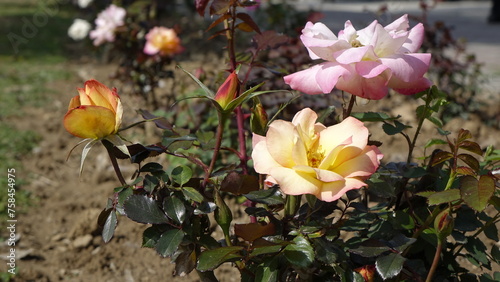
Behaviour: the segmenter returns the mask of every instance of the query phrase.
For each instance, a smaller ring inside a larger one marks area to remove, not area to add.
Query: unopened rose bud
[[[365,265],[354,270],[357,272],[363,277],[365,282],[372,282],[374,281],[374,277],[375,271],[376,270],[375,265]]]
[[[450,235],[453,229],[454,225],[453,217],[449,214],[450,210],[445,210],[438,214],[438,215],[435,219],[434,223],[434,227],[437,232],[438,238],[439,240],[443,240]]]
[[[238,92],[239,92],[240,84],[238,77],[235,71],[229,75],[225,81],[220,87],[217,92],[214,98],[216,102],[220,105],[222,109],[226,109],[226,108],[230,102],[234,100]]]
[[[251,127],[252,132],[260,135],[264,135],[266,131],[266,128],[268,120],[268,116],[261,103],[259,101],[251,110],[252,112],[250,121]]]
[[[218,191],[214,192],[215,203],[217,207],[217,208],[214,213],[215,219],[223,231],[225,235],[229,236],[229,230],[232,219],[233,219],[231,210],[229,208],[220,195]]]

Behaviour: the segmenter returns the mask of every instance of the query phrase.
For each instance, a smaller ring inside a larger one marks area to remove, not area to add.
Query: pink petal
[[[409,82],[405,82],[393,76],[389,82],[389,86],[399,93],[406,95],[411,95],[425,90],[429,88],[429,87],[434,84],[428,79],[424,77],[420,78],[420,79]]]
[[[394,32],[400,31],[404,31],[408,30],[409,27],[408,16],[409,15],[405,14],[391,23],[385,26],[384,28],[388,31],[396,31]]]
[[[431,54],[427,53],[415,53],[411,54],[407,54],[395,55],[388,57],[379,59],[386,66],[391,69],[392,75],[405,82],[409,82],[420,79],[427,71],[429,67],[431,56]]]
[[[316,74],[316,81],[322,92],[326,94],[331,92],[336,85],[339,79],[343,76],[348,73],[344,66],[331,62],[325,62],[327,63],[320,64],[321,68]],[[310,93],[304,92],[310,94]]]
[[[370,51],[371,48],[372,50],[372,46],[364,46],[362,47],[345,49],[334,53],[335,60],[339,63],[342,64],[349,64],[359,62],[365,57],[366,53]]]
[[[388,84],[388,76],[385,72],[380,75],[376,77],[370,78],[364,78],[356,73],[352,71],[349,74],[349,75],[341,77],[338,81],[336,85],[337,88],[348,92],[359,97],[372,100],[378,100],[386,96],[388,91],[387,82]]]
[[[361,181],[354,178],[346,178],[345,181],[339,181],[327,183],[323,185],[320,193],[316,195],[319,199],[324,201],[331,202],[336,200],[342,197],[347,191],[360,188],[367,185]]]
[[[316,77],[317,73],[321,70],[322,66],[321,65],[315,65],[308,69],[304,70],[285,76],[284,79],[285,83],[289,85],[293,89],[309,94],[320,94],[324,93],[323,91],[316,81]]]
[[[376,61],[364,61],[357,63],[355,66],[356,72],[361,76],[365,78],[372,78],[378,76],[388,69],[388,67]]]
[[[408,37],[404,44],[403,44],[401,49],[400,52],[405,53],[413,53],[418,51],[421,46],[424,39],[424,27],[422,23],[418,23],[416,26],[411,29],[408,35]]]

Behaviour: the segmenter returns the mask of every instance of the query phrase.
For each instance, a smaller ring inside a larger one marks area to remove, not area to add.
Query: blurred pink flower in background
[[[266,136],[253,135],[253,149],[252,156],[255,170],[259,173],[268,175],[266,182],[279,185],[281,190],[286,194],[292,195],[311,194],[324,201],[335,201],[348,191],[354,189],[358,189],[366,185],[363,181],[372,175],[377,169],[383,156],[376,146],[367,145],[369,132],[362,122],[352,117],[347,118],[338,124],[328,127],[316,122],[317,114],[309,108],[305,108],[296,114],[291,122],[280,120],[273,121],[269,126]]]
[[[159,54],[162,56],[171,56],[180,53],[185,49],[180,45],[180,40],[176,33],[174,29],[163,27],[154,27],[147,33],[145,37],[147,41],[143,50],[145,54],[152,55]]]
[[[93,43],[96,47],[97,46],[105,42],[113,42],[115,39],[115,29],[120,26],[124,25],[124,19],[126,15],[126,10],[113,4],[106,9],[99,13],[95,21],[96,28],[90,32],[90,38],[94,40]]]
[[[430,87],[431,83],[428,79],[423,77],[429,68],[431,53],[416,53],[422,44],[424,36],[424,26],[420,23],[409,30],[408,16],[404,15],[385,27],[374,21],[367,27],[357,31],[348,20],[345,24],[345,28],[339,32],[338,37],[322,23],[316,23],[308,22],[302,32],[301,39],[308,51],[311,59],[322,59],[326,61],[310,68],[284,77],[285,82],[292,88],[308,94],[330,93],[334,87],[360,97],[375,100],[383,98],[388,93],[388,88],[392,88],[398,92],[406,95],[418,93]]]

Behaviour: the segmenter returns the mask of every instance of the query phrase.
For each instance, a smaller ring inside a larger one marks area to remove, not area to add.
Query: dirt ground
[[[71,81],[58,81],[52,87],[61,91],[47,107],[27,110],[28,116],[11,120],[19,129],[30,129],[35,131],[43,138],[38,146],[23,161],[24,170],[18,170],[18,177],[26,180],[29,184],[22,187],[32,193],[33,203],[18,219],[18,232],[20,236],[17,246],[19,274],[15,281],[199,281],[195,272],[185,277],[171,277],[175,266],[167,259],[160,258],[154,250],[141,248],[141,233],[147,226],[138,224],[120,216],[115,236],[109,244],[104,244],[96,227],[97,214],[105,207],[107,198],[111,196],[114,187],[119,186],[103,148],[99,147],[93,148],[89,155],[83,175],[79,179],[78,172],[80,147],[67,162],[68,151],[80,140],[67,133],[62,126],[62,118],[71,97],[77,94],[75,87],[81,87],[86,79],[93,77],[111,86],[105,74],[109,71],[110,66],[78,65],[67,64],[67,70],[76,74]],[[457,119],[449,123],[448,129],[469,128],[482,146],[496,143],[498,147],[499,131],[486,127],[474,117],[467,121]],[[382,104],[393,114],[410,115],[414,110],[413,106],[402,105],[399,96],[385,100]],[[402,143],[390,141],[385,143],[382,149],[387,161],[400,159],[404,150]],[[215,274],[223,281],[239,281],[239,276],[226,269]],[[437,134],[431,126],[426,126],[420,139],[423,143]],[[138,104],[135,98],[126,96],[122,98],[126,107],[133,111]],[[0,252],[6,251],[3,246]]]

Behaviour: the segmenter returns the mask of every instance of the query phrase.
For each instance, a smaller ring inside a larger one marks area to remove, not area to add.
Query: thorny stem
[[[417,239],[424,230],[427,229],[430,224],[434,221],[436,217],[436,216],[443,210],[437,207],[433,210],[433,211],[428,217],[422,226],[419,227],[414,233],[412,237],[412,238]],[[411,248],[411,244],[403,253],[402,255],[404,256],[408,253]]]
[[[426,282],[431,282],[436,270],[439,263],[442,250],[442,240],[438,240],[438,242],[434,258],[430,269],[426,279]]]
[[[248,174],[248,170],[247,163],[248,158],[246,150],[246,143],[244,123],[244,114],[240,105],[235,109],[238,132],[239,148],[240,153],[238,155],[240,159],[240,165],[243,171],[243,174]],[[231,67],[231,71],[234,71],[236,69],[237,65],[235,50],[235,44],[234,40],[236,17],[236,6],[230,7],[231,21],[226,19],[224,22],[224,26],[227,30],[226,34],[228,42],[227,46]]]
[[[117,176],[122,186],[126,186],[127,184],[122,174],[118,164],[117,161],[116,157],[111,153],[112,146],[110,143],[104,142],[103,143],[110,158],[112,165]]]
[[[407,165],[409,165],[411,161],[414,148],[415,148],[417,138],[419,134],[424,122],[426,118],[427,113],[429,109],[429,105],[432,99],[432,96],[428,93],[426,99],[425,104],[425,109],[420,119],[414,136],[413,139],[409,145],[409,150],[407,158]]]
[[[356,96],[352,94],[349,102],[348,107],[347,109],[344,109],[343,115],[343,119],[345,119],[350,116],[351,113],[356,100]]]
[[[210,163],[204,178],[203,185],[201,186],[205,187],[214,169],[218,154],[220,150],[222,141],[224,126],[226,120],[226,116],[223,114],[219,114],[219,123],[217,127],[216,137],[213,155]]]

